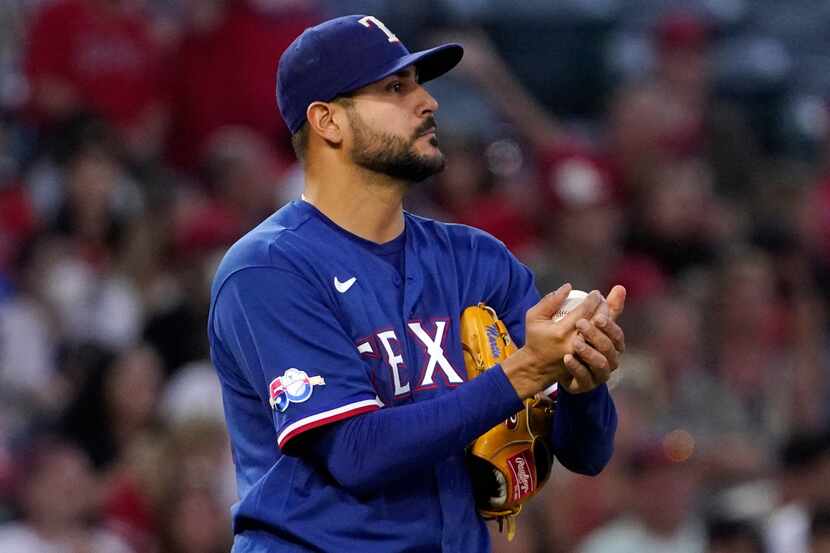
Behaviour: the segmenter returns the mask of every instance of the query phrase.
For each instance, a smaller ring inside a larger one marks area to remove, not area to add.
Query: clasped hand
[[[547,295],[527,312],[525,345],[503,363],[504,370],[520,397],[527,398],[556,382],[570,393],[585,393],[608,381],[611,373],[618,368],[619,358],[625,348],[624,333],[616,322],[624,307],[626,292],[623,286],[614,286],[604,302],[598,291],[593,291],[575,308],[559,321],[554,321],[553,316],[566,299],[571,289],[571,284],[565,284],[556,291]]]

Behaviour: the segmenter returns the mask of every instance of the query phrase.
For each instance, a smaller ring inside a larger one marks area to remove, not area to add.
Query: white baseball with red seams
[[[582,302],[589,294],[580,290],[571,290],[566,299],[553,316],[553,321],[558,321],[562,319]]]

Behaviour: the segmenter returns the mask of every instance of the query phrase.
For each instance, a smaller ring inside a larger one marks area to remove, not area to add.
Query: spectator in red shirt
[[[266,9],[246,0],[215,0],[210,2],[188,3],[188,27],[171,64],[172,100],[172,131],[168,155],[175,165],[191,170],[196,167],[213,132],[227,125],[248,127],[260,133],[288,159],[293,159],[289,134],[276,109],[276,92],[274,86],[277,60],[293,38],[321,19],[307,1],[290,2],[290,7]]]
[[[83,111],[97,113],[118,129],[129,151],[136,157],[143,158],[151,156],[159,150],[165,126],[161,74],[161,48],[151,33],[148,19],[135,3],[122,0],[59,0],[44,6],[35,16],[29,29],[24,68],[31,87],[30,112],[39,123],[46,124],[61,120]]]

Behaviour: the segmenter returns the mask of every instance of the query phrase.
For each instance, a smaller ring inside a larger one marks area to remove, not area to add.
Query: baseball
[[[305,383],[301,380],[294,380],[287,385],[286,388],[289,394],[295,396],[301,395],[304,389]]]
[[[553,317],[553,321],[558,321],[563,318],[575,308],[587,297],[588,293],[580,290],[572,290],[569,294],[565,301],[556,312]]]

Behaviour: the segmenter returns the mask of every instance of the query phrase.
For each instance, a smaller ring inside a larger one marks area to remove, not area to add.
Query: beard
[[[430,115],[408,140],[395,135],[375,131],[368,126],[355,111],[349,109],[349,120],[354,133],[354,146],[351,153],[352,162],[368,170],[400,180],[417,183],[443,170],[445,165],[445,156],[439,150],[436,155],[426,156],[415,152],[415,142],[426,132],[437,127],[434,118]],[[437,137],[432,136],[429,141],[433,146],[438,147]]]

